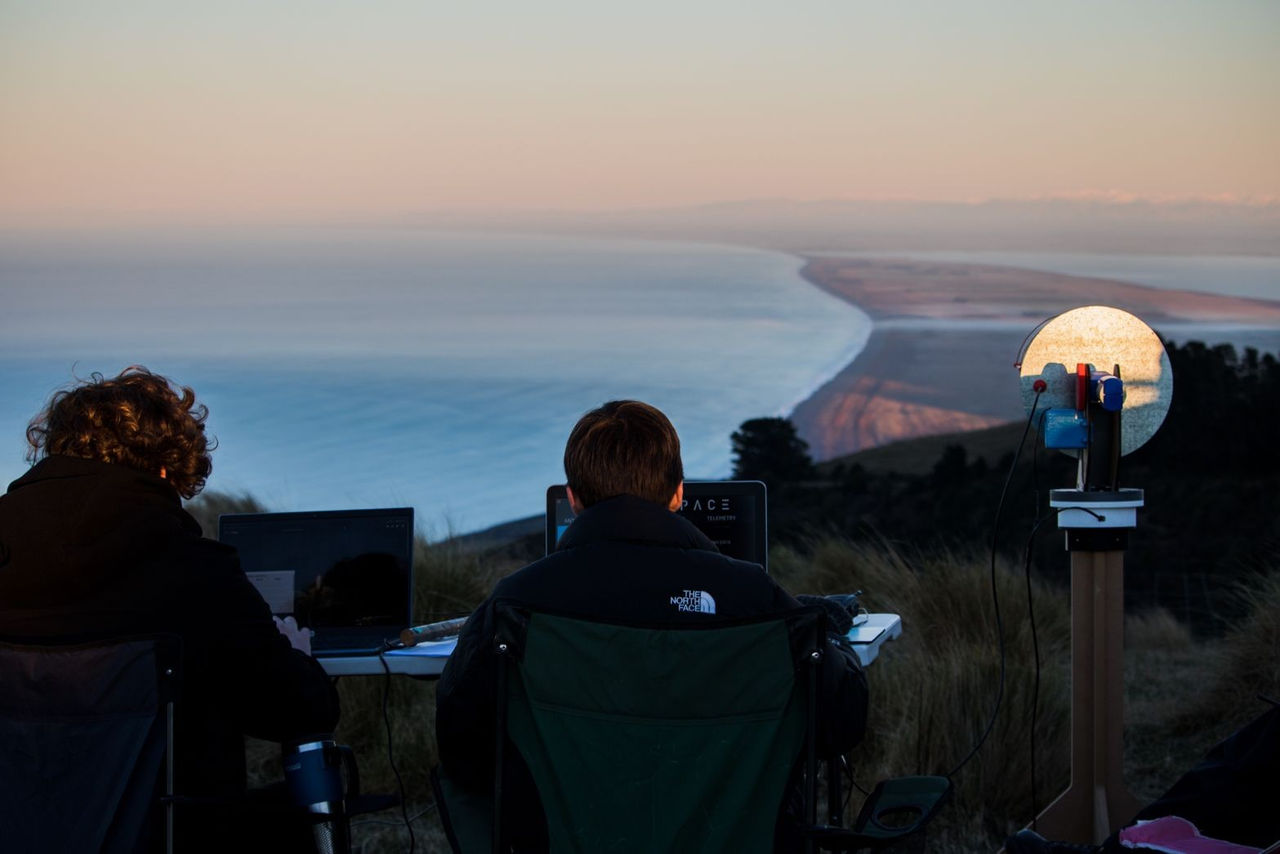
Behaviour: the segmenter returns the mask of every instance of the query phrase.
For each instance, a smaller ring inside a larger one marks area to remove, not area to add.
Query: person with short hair
[[[339,714],[338,698],[329,678],[308,653],[309,635],[293,626],[279,627],[266,602],[246,578],[233,548],[203,537],[200,527],[180,502],[199,493],[212,470],[210,451],[217,445],[205,436],[206,410],[192,391],[136,365],[109,379],[97,374],[55,395],[27,429],[31,468],[0,497],[0,636],[34,643],[87,641],[118,636],[165,633],[182,637],[183,673],[175,726],[176,792],[186,796],[237,804],[246,790],[244,735],[282,741],[334,730]],[[178,850],[250,850],[259,839],[235,824],[241,811],[202,806],[180,808]]]
[[[449,778],[464,789],[480,795],[492,791],[496,721],[495,673],[498,663],[491,647],[495,603],[500,600],[571,616],[679,627],[728,619],[777,615],[801,606],[756,564],[728,558],[691,522],[676,514],[683,497],[683,475],[678,434],[662,411],[636,400],[610,401],[582,416],[571,432],[563,455],[568,492],[576,516],[551,554],[504,578],[466,622],[437,687],[437,739],[441,764]],[[845,752],[861,740],[866,723],[867,684],[851,650],[832,642],[822,664],[820,703],[828,713],[819,724],[818,748],[823,757]],[[506,773],[510,809],[503,824],[517,851],[546,850],[546,827],[529,772],[517,756]]]

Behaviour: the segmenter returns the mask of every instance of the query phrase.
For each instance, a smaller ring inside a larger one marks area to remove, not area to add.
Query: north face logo
[[[670,597],[670,603],[676,606],[679,611],[708,613],[712,614],[716,613],[715,600],[708,592],[697,590],[684,590],[682,595]]]

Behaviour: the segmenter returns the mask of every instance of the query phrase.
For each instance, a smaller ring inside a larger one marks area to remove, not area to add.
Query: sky
[[[1276,202],[1280,190],[1280,4],[1271,0],[1129,0],[1125,2],[791,0],[784,2],[686,0],[441,3],[434,0],[187,2],[165,0],[0,0],[0,226],[295,221],[373,218],[439,211],[629,210],[753,199],[876,199],[950,201],[1091,196]]]

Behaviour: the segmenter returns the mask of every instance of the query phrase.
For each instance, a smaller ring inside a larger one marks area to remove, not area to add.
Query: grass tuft
[[[829,539],[811,543],[808,555],[782,549],[770,558],[788,589],[828,593],[862,588],[867,609],[897,613],[903,618],[904,636],[883,646],[880,658],[866,670],[872,696],[867,738],[850,756],[856,781],[867,790],[879,779],[917,773],[944,774],[955,768],[979,740],[990,719],[1001,675],[989,563],[981,556],[946,552],[919,554],[884,543],[874,546]],[[1034,666],[1024,578],[1007,563],[997,564],[996,577],[1007,654],[1004,696],[998,717],[982,750],[956,776],[954,801],[930,827],[928,851],[974,851],[976,838],[994,851],[1005,834],[1031,819],[1030,745]],[[1036,729],[1040,805],[1066,784],[1069,705],[1067,678],[1069,623],[1066,592],[1033,579],[1042,670]],[[855,816],[862,799],[855,792],[848,818]]]
[[[771,553],[771,566],[780,583],[793,592],[835,593],[861,589],[868,610],[898,613],[903,618],[904,636],[883,646],[880,658],[867,669],[871,699],[868,735],[850,757],[855,780],[868,791],[877,780],[909,773],[948,773],[970,751],[987,725],[1000,679],[989,559],[985,556],[946,551],[923,553],[886,543],[866,544],[826,538]],[[1144,801],[1155,797],[1196,761],[1205,749],[1259,711],[1256,693],[1280,694],[1280,573],[1271,572],[1238,593],[1249,614],[1223,641],[1193,639],[1187,627],[1162,610],[1136,613],[1126,621],[1126,770],[1131,789]],[[930,828],[923,849],[938,854],[997,850],[1005,836],[1031,820],[1031,721],[1035,676],[1025,576],[1011,562],[999,561],[995,573],[1007,653],[1003,706],[984,748],[955,776],[955,798]],[[339,680],[344,715],[336,736],[356,749],[366,792],[395,792],[382,713],[383,691],[386,695],[392,740],[421,852],[447,852],[430,795],[427,772],[436,762],[434,682],[375,677]],[[1066,590],[1035,577],[1031,585],[1040,649],[1041,676],[1036,723],[1036,804],[1040,810],[1068,784],[1070,600]],[[424,622],[467,614],[520,559],[502,550],[480,550],[453,539],[432,543],[420,537],[415,548],[415,612]],[[396,810],[359,820],[355,839],[363,852],[406,850],[408,842]],[[254,741],[251,762],[260,782],[278,776],[278,747]],[[845,817],[855,816],[862,800],[855,790]]]

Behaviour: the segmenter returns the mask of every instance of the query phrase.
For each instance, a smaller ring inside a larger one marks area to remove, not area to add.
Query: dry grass
[[[828,592],[861,588],[867,608],[902,615],[904,636],[884,646],[880,659],[866,671],[872,691],[868,738],[851,756],[856,778],[866,788],[879,779],[907,774],[951,772],[970,751],[987,728],[1001,676],[989,564],[981,558],[951,554],[907,555],[886,545],[876,548],[827,540],[815,545],[810,556],[781,553],[774,562],[789,589]],[[1005,834],[1028,821],[1032,813],[1030,739],[1035,673],[1024,578],[1005,564],[997,564],[996,578],[1007,653],[1004,695],[999,715],[981,752],[956,775],[954,801],[931,826],[927,848],[932,852],[995,850]],[[1069,710],[1066,670],[1069,652],[1069,626],[1066,592],[1033,581],[1042,670],[1036,729],[1040,804],[1066,783]],[[861,801],[855,796],[850,812],[855,815]]]
[[[246,494],[233,494],[207,490],[194,499],[184,503],[184,508],[200,524],[204,537],[217,538],[218,518],[221,514],[256,513],[265,512],[266,508],[253,496]]]
[[[1170,724],[1183,711],[1188,697],[1194,695],[1186,686],[1206,685],[1213,665],[1206,645],[1194,642],[1188,628],[1163,608],[1128,616],[1125,626],[1125,663],[1126,711],[1125,766],[1131,791],[1142,804],[1156,797],[1203,752],[1199,739],[1179,739],[1171,736]]]
[[[1215,662],[1218,676],[1211,690],[1196,708],[1189,710],[1186,721],[1190,723],[1200,718],[1223,718],[1234,720],[1251,717],[1257,706],[1256,695],[1261,693],[1280,701],[1280,570],[1269,573],[1262,573],[1238,587],[1234,594],[1242,601],[1247,616],[1235,631],[1228,633]]]
[[[1168,615],[1158,613],[1140,620],[1130,620],[1126,664],[1127,725],[1126,730],[1126,770],[1131,787],[1142,802],[1160,795],[1211,747],[1265,710],[1258,694],[1280,699],[1280,594],[1280,575],[1274,567],[1234,590],[1247,616],[1221,639],[1214,641],[1195,640]]]
[[[1000,677],[989,564],[982,556],[908,553],[885,544],[875,547],[829,540],[813,543],[805,553],[779,549],[771,557],[774,574],[789,591],[827,593],[863,589],[867,608],[902,615],[905,635],[885,645],[879,660],[867,669],[872,696],[868,737],[851,755],[855,778],[866,788],[889,775],[948,772],[967,754],[987,724]],[[1280,693],[1280,575],[1273,574],[1239,593],[1250,605],[1250,617],[1219,643],[1197,640],[1166,611],[1135,614],[1126,621],[1127,777],[1141,801],[1159,794],[1213,743],[1257,712],[1256,692]],[[996,724],[982,751],[956,775],[956,794],[918,849],[938,854],[997,850],[1005,834],[1029,822],[1033,811],[1030,789],[1030,726],[1034,673],[1025,579],[1014,567],[1001,563],[995,571],[1008,655],[1004,699]],[[344,715],[337,737],[357,749],[365,791],[392,792],[398,789],[388,761],[382,702],[385,690],[396,762],[403,778],[419,852],[447,852],[430,796],[426,773],[436,760],[433,682],[407,679],[340,679]],[[1067,784],[1069,733],[1069,606],[1066,591],[1037,580],[1032,584],[1042,667],[1037,726],[1037,805],[1041,808]],[[516,568],[511,560],[485,560],[453,541],[420,544],[415,561],[415,613],[441,619],[470,611],[502,575]],[[358,851],[384,852],[408,850],[399,810],[357,819],[355,833]],[[278,778],[277,746],[253,743],[258,773]],[[854,815],[861,804],[856,791],[848,811]]]
[[[428,774],[437,761],[435,730],[435,681],[404,678],[366,677],[338,679],[337,684],[343,714],[335,735],[338,741],[353,746],[359,761],[362,789],[369,793],[399,793],[402,780],[407,812],[412,817],[418,852],[448,852],[432,800]],[[424,622],[464,616],[476,607],[500,577],[518,567],[512,561],[487,561],[453,540],[431,544],[419,536],[414,549],[414,613]],[[358,852],[385,852],[407,850],[408,840],[400,808],[353,820],[353,840]],[[260,784],[282,778],[278,744],[250,739],[247,746],[251,784]],[[388,751],[388,726],[395,767],[401,777],[398,782]]]

